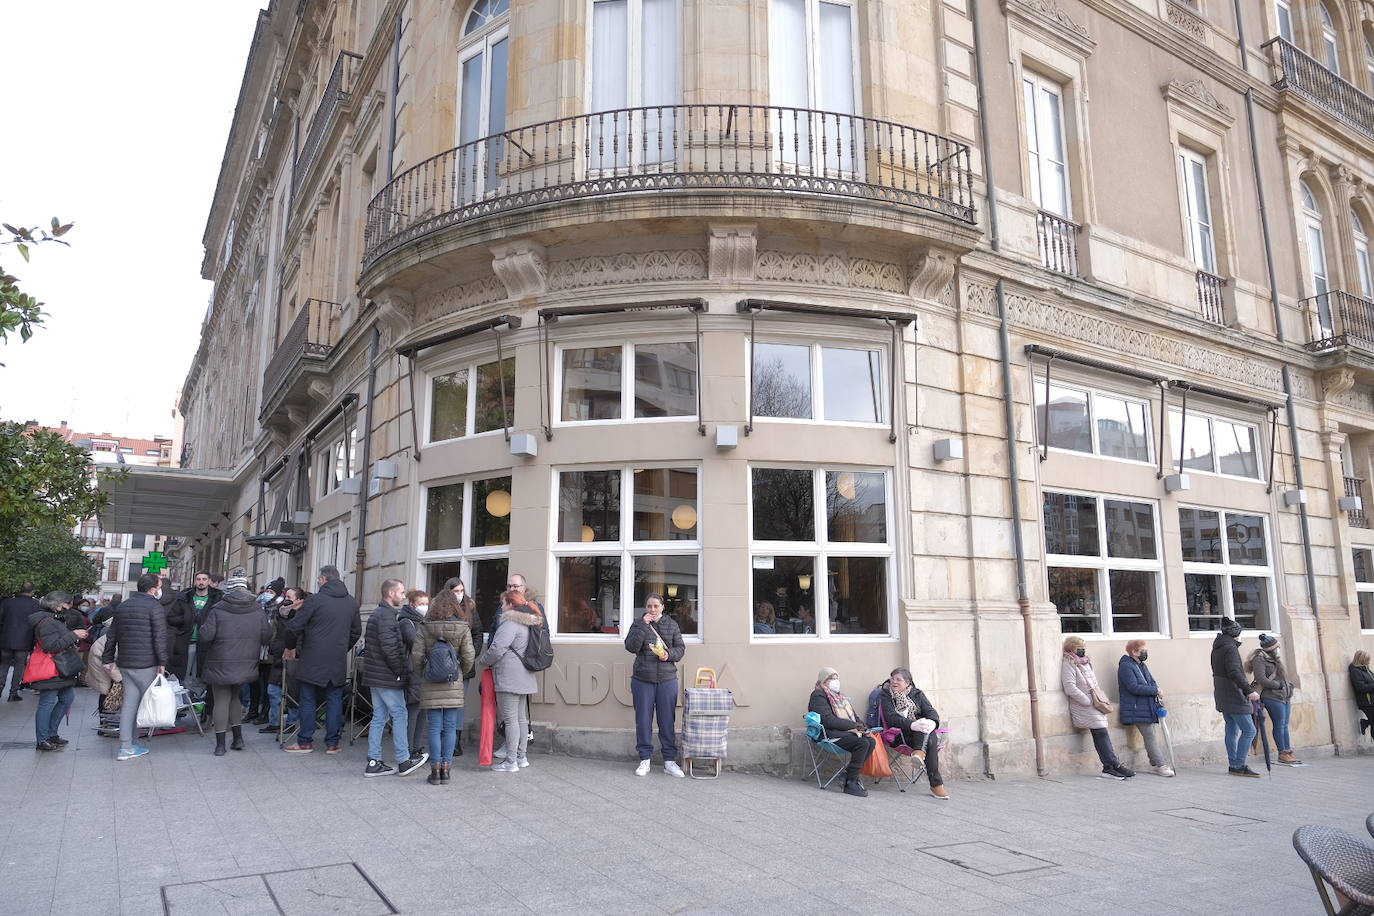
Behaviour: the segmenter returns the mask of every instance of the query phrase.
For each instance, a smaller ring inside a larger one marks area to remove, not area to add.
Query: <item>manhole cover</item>
[[[1259,819],[1195,807],[1163,810],[1156,813],[1204,824],[1211,826],[1226,827],[1262,823],[1267,823]]]
[[[947,862],[969,870],[993,877],[1057,867],[1057,864],[1034,856],[981,841],[924,848],[920,851]]]
[[[393,916],[398,912],[376,885],[355,862],[204,881],[162,886],[164,912],[169,916],[199,916],[203,914],[232,914],[236,916]]]

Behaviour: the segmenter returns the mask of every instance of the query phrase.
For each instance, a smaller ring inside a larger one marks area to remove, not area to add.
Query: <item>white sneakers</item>
[[[493,751],[493,759],[502,760],[507,757],[507,752],[505,744]]]
[[[1173,777],[1176,775],[1174,770],[1172,767],[1165,765],[1154,767],[1154,772],[1161,777]]]
[[[667,761],[664,765],[664,770],[666,774],[675,777],[682,778],[686,775],[679,765],[676,761]]]
[[[528,758],[523,756],[517,758],[516,763],[517,767],[521,769],[530,767],[530,764]]]
[[[646,759],[640,761],[635,771],[635,776],[646,776],[650,771],[651,765],[651,761]]]
[[[511,760],[494,763],[491,768],[491,772],[506,772],[510,773],[519,772],[520,767],[516,761]]]

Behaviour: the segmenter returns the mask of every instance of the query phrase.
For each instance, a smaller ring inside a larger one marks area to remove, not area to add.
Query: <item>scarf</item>
[[[919,711],[914,700],[910,697],[910,690],[899,693],[892,693],[895,710],[899,716],[909,720],[914,720],[919,717]]]
[[[832,712],[839,718],[854,722],[860,721],[852,705],[847,697],[833,692],[823,685],[822,689],[831,705]]]

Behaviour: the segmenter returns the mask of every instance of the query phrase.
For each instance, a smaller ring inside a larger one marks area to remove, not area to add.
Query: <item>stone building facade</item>
[[[309,585],[321,563],[337,564],[366,605],[389,575],[432,589],[459,574],[489,614],[508,573],[523,572],[550,612],[558,655],[533,709],[555,749],[629,756],[628,657],[619,640],[649,593],[660,593],[689,636],[684,675],[710,665],[735,692],[733,762],[782,769],[798,751],[800,716],[817,668],[835,666],[858,698],[897,664],[909,667],[943,713],[957,769],[978,775],[1093,768],[1092,742],[1070,728],[1059,678],[1063,634],[1083,633],[1109,695],[1124,640],[1147,638],[1181,759],[1220,760],[1220,718],[1212,707],[1208,649],[1222,615],[1279,635],[1296,681],[1293,743],[1314,753],[1360,749],[1345,667],[1356,648],[1374,646],[1374,532],[1365,513],[1374,431],[1374,314],[1366,233],[1374,223],[1374,64],[1368,8],[1353,0],[1233,5],[1197,0],[577,0],[273,2],[260,16],[206,233],[204,272],[216,289],[182,398],[190,475],[224,502],[186,533],[198,555]]]

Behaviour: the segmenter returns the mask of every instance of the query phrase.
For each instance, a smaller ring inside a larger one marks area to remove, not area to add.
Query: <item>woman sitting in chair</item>
[[[837,670],[828,667],[821,669],[810,697],[808,710],[819,716],[827,738],[833,739],[836,746],[850,753],[849,763],[845,770],[843,787],[844,793],[865,798],[868,794],[860,779],[859,773],[874,748],[874,743],[848,698],[840,693],[841,685]]]
[[[938,742],[934,734],[939,725],[939,716],[924,693],[914,686],[912,674],[908,669],[899,667],[893,670],[888,681],[884,683],[880,696],[883,720],[887,726],[901,729],[902,744],[915,750],[915,756],[923,758],[932,796],[941,799],[950,798],[939,771]]]

